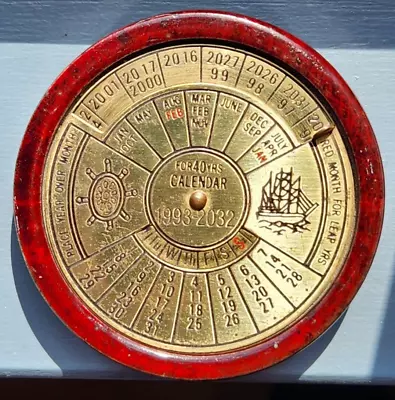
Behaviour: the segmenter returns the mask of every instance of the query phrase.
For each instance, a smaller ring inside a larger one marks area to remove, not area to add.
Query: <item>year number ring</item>
[[[125,365],[160,376],[189,379],[215,379],[245,374],[277,364],[308,345],[326,330],[348,306],[366,276],[378,244],[383,216],[384,186],[381,159],[373,131],[362,108],[346,83],[326,60],[300,40],[271,25],[244,16],[210,11],[189,11],[158,16],[124,27],[93,45],[66,68],[42,99],[28,126],[17,160],[15,179],[15,217],[18,236],[28,268],[43,296],[62,321],[77,335],[104,355]]]

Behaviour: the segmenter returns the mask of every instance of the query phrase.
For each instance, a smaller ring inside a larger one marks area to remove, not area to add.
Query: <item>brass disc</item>
[[[53,256],[64,277],[88,307],[104,321],[130,338],[157,348],[183,353],[207,354],[241,349],[278,334],[304,316],[324,295],[344,265],[354,234],[356,215],[353,167],[341,130],[315,94],[294,75],[269,60],[240,49],[210,44],[175,45],[149,52],[115,66],[83,92],[63,119],[54,135],[44,170],[42,208],[47,236]]]

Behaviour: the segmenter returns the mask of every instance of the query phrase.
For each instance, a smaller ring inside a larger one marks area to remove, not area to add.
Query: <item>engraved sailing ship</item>
[[[287,173],[283,169],[274,176],[272,171],[270,174],[270,179],[262,186],[262,196],[261,203],[256,214],[258,220],[261,226],[273,231],[281,236],[287,229],[294,233],[307,230],[310,223],[307,218],[319,205],[311,201],[306,195],[301,187],[301,176],[295,178],[292,168]]]

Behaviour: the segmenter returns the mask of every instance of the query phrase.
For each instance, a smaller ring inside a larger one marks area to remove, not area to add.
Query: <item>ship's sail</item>
[[[273,174],[271,171],[269,179],[266,184],[262,187],[262,197],[261,204],[258,210],[258,216],[274,217],[275,215],[279,217],[283,216],[287,218],[298,219],[300,220],[305,218],[319,205],[311,202],[301,188],[301,177],[294,179],[293,169],[291,168],[289,172],[285,172],[282,168],[273,179]]]

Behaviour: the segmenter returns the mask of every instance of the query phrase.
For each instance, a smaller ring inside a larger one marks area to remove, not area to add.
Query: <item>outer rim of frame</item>
[[[160,15],[125,27],[105,37],[83,53],[66,68],[47,91],[29,122],[17,159],[14,186],[14,206],[16,230],[27,266],[40,292],[61,320],[78,336],[100,352],[125,365],[160,376],[187,379],[215,379],[242,375],[274,365],[302,349],[322,334],[344,311],[362,284],[369,269],[379,242],[384,212],[384,175],[378,146],[369,122],[360,104],[346,83],[332,66],[312,48],[288,33],[267,23],[238,14],[204,10],[179,12]],[[356,166],[360,191],[357,206],[359,213],[354,241],[347,261],[332,286],[320,301],[300,320],[278,335],[246,349],[215,355],[184,355],[153,348],[130,339],[106,324],[88,308],[68,285],[53,259],[46,239],[41,212],[41,181],[46,155],[56,128],[68,108],[79,94],[95,77],[126,56],[179,39],[224,40],[254,49],[284,63],[301,75],[323,96],[342,125],[350,143]]]

